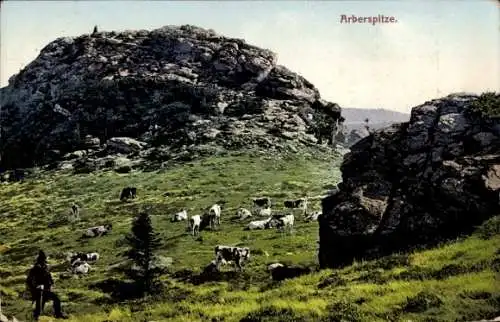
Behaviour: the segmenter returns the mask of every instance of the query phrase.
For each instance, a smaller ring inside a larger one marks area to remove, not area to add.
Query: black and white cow
[[[134,187],[125,187],[127,188],[123,188],[120,195],[120,201],[122,201],[126,200],[130,198],[136,198],[137,194],[137,189]]]
[[[259,198],[254,198],[252,199],[254,208],[270,208],[272,205],[271,199],[268,197],[263,197]]]
[[[284,215],[277,215],[272,217],[272,222],[276,223],[276,227],[284,232],[289,231],[289,233],[292,233],[295,219],[293,214],[288,214]]]
[[[182,211],[175,214],[173,216],[171,220],[172,222],[176,222],[183,221],[188,219],[188,215],[186,209],[183,209]]]
[[[69,261],[72,267],[73,266],[74,266],[84,262],[94,262],[99,260],[100,256],[98,252],[86,253],[79,252],[77,253],[70,253],[68,257],[69,257]]]
[[[71,212],[74,218],[79,218],[79,207],[75,202],[71,207]]]
[[[224,265],[229,263],[233,263],[241,271],[243,268],[243,264],[250,259],[250,249],[247,247],[238,247],[219,245],[215,247],[215,258],[216,268],[219,272],[220,268],[220,264]]]
[[[306,197],[295,200],[288,200],[284,201],[284,204],[285,208],[294,209],[302,209],[303,211],[303,215],[305,216],[307,212],[308,201],[307,197]]]
[[[89,238],[95,237],[99,237],[105,235],[110,232],[112,228],[112,224],[108,224],[104,225],[87,228],[83,236]]]

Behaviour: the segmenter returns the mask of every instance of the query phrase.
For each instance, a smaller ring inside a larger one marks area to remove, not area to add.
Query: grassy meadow
[[[500,239],[499,232],[500,220],[496,217],[480,227],[474,235],[451,242],[432,249],[416,251],[409,254],[397,254],[374,261],[360,262],[339,270],[323,270],[291,280],[273,283],[266,269],[267,263],[280,262],[316,266],[317,260],[318,223],[304,221],[297,215],[293,235],[283,235],[275,230],[257,231],[243,231],[246,222],[231,220],[239,206],[250,208],[252,197],[271,196],[278,210],[285,199],[305,196],[316,197],[309,210],[320,210],[320,196],[340,180],[340,156],[323,153],[273,156],[256,152],[244,152],[189,162],[153,172],[134,172],[127,174],[105,172],[77,175],[61,172],[40,173],[22,183],[0,184],[0,286],[3,313],[23,321],[28,320],[32,309],[31,301],[22,298],[26,273],[33,263],[39,249],[46,251],[56,285],[54,291],[62,298],[64,311],[70,315],[70,321],[384,321],[466,321],[500,315]],[[164,290],[153,296],[138,300],[119,301],[100,285],[124,278],[121,272],[112,267],[124,260],[123,237],[129,232],[132,219],[139,210],[150,211],[155,229],[161,234],[164,245],[158,254],[174,258],[169,274],[162,276]],[[194,283],[182,277],[198,274],[213,258],[213,248],[218,244],[251,247],[251,259],[242,273],[233,273],[231,267],[224,268],[226,276],[224,280]],[[202,231],[200,238],[194,238],[186,232],[186,222],[170,223],[171,215],[185,207],[191,216],[220,200],[225,200],[220,230]],[[101,257],[87,276],[66,278],[62,273],[69,268],[63,256],[66,251],[100,252]],[[111,234],[99,238],[80,240],[84,228],[108,222],[114,224]],[[74,223],[63,222],[73,201],[81,205],[81,221]],[[126,185],[138,188],[138,198],[129,202],[119,202],[119,193]],[[51,303],[47,304],[42,321],[51,321]]]

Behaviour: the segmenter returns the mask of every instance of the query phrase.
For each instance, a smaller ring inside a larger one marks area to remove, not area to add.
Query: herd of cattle
[[[316,221],[322,213],[317,211],[307,214],[308,198],[306,197],[295,200],[288,200],[284,202],[284,208],[289,210],[287,214],[281,212],[273,214],[271,198],[267,197],[252,199],[253,207],[252,211],[245,208],[238,208],[235,215],[236,219],[240,221],[256,217],[265,217],[265,219],[251,221],[242,228],[246,230],[267,229],[276,228],[283,232],[292,233],[295,221],[294,211],[299,210],[305,221]],[[171,222],[179,222],[186,221],[188,231],[195,237],[199,235],[200,231],[208,227],[212,230],[221,226],[222,207],[218,204],[214,204],[201,215],[195,215],[189,216],[186,209],[176,213],[171,217]],[[250,249],[246,247],[237,247],[222,245],[216,245],[215,250],[215,257],[205,269],[203,273],[220,271],[220,266],[231,263],[241,271],[244,265],[250,258]],[[70,253],[65,254],[73,274],[87,274],[91,269],[89,262],[98,261],[100,256],[97,252],[89,253]],[[82,238],[88,238],[98,237],[108,234],[112,229],[112,224],[89,227],[84,232]],[[125,187],[120,194],[120,201],[137,198],[137,191],[136,187]],[[71,217],[79,218],[80,207],[75,204],[71,208]],[[268,266],[271,273],[277,269],[284,269],[284,264],[275,263]]]

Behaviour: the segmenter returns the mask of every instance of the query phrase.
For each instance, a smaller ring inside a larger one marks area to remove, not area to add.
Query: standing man
[[[32,302],[36,302],[36,306],[33,315],[35,321],[37,321],[47,301],[53,301],[53,305],[55,316],[56,318],[67,319],[67,317],[61,313],[61,303],[59,297],[50,290],[54,283],[51,275],[48,269],[47,262],[47,258],[44,252],[40,250],[34,266],[29,271],[26,282],[28,290],[30,291]]]

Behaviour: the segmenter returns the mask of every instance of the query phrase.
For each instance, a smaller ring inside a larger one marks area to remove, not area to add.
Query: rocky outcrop
[[[286,150],[294,147],[315,145],[341,119],[339,105],[322,100],[317,89],[304,78],[277,64],[277,56],[273,52],[250,45],[243,40],[223,37],[210,30],[185,25],[181,26],[168,26],[150,31],[101,32],[75,37],[60,38],[47,45],[36,59],[18,74],[10,78],[8,86],[0,90],[1,118],[0,165],[6,168],[23,167],[63,160],[64,156],[75,151],[85,151],[88,162],[92,163],[110,153],[119,153],[132,158],[164,160],[183,154],[255,147]],[[318,126],[317,119],[324,123],[326,118],[328,126]]]
[[[367,128],[360,128],[358,129],[352,129],[346,137],[346,141],[345,143],[347,147],[350,147],[362,139],[366,137],[370,134]]]
[[[376,131],[350,148],[350,153],[346,154],[342,166],[342,180],[336,193],[323,199],[323,215],[320,219],[320,247],[319,258],[322,268],[346,264],[358,257],[367,257],[410,247],[417,244],[428,244],[468,232],[476,225],[492,216],[500,213],[500,118],[480,115],[475,107],[484,98],[470,94],[454,94],[434,100],[413,108],[409,122],[398,124]],[[498,93],[492,100],[500,107]]]

